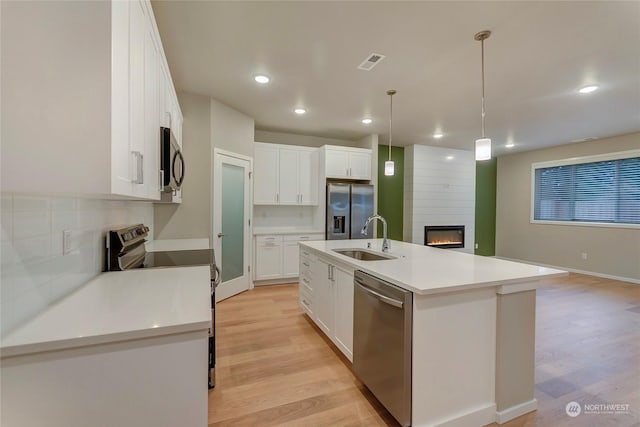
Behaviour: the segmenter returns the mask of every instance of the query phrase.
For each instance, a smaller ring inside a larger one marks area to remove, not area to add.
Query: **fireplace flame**
[[[461,241],[445,240],[432,240],[427,244],[431,245],[435,245],[452,244],[462,244],[462,242]]]

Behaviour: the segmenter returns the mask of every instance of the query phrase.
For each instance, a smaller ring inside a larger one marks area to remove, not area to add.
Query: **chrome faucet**
[[[377,214],[368,217],[361,231],[361,235],[366,235],[369,223],[374,220],[380,220],[383,224],[383,235],[382,252],[388,252],[390,247],[389,242],[387,238],[387,223],[385,219],[381,216]]]

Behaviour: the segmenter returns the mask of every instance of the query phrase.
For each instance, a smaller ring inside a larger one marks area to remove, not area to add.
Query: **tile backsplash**
[[[153,236],[153,204],[149,202],[104,200],[22,195],[3,193],[1,197],[0,276],[0,334],[5,334],[36,315],[55,302],[77,289],[102,272],[105,258],[105,238],[107,230],[137,223],[144,223],[152,229],[149,235]],[[71,246],[68,254],[63,256],[63,234],[65,230],[71,233]]]

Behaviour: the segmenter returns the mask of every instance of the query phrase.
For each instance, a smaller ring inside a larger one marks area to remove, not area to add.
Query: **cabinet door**
[[[254,175],[253,179],[254,191],[254,204],[273,205],[278,204],[278,182],[279,160],[278,149],[274,147],[256,144],[254,152]]]
[[[351,178],[356,179],[371,179],[371,154],[365,153],[349,152],[349,174]]]
[[[334,315],[333,310],[333,282],[329,279],[330,269],[334,267],[322,259],[318,258],[317,262],[313,264],[316,268],[312,269],[313,275],[313,280],[314,306],[316,318],[315,319],[316,323],[325,334],[331,337],[333,326],[333,319]]]
[[[351,362],[353,358],[353,324],[354,278],[353,273],[336,267],[334,271],[334,327],[333,340]]]
[[[278,278],[282,276],[282,243],[277,242],[275,243],[266,243],[257,245],[256,255],[255,280],[262,280]]]
[[[325,152],[325,173],[327,177],[334,178],[344,178],[348,177],[349,163],[348,153],[344,151],[328,149]]]
[[[298,181],[300,197],[300,204],[305,205],[318,205],[318,178],[317,153],[315,152],[305,150],[298,153]]]
[[[298,158],[298,151],[294,149],[279,149],[279,193],[279,204],[284,205],[295,205],[299,203],[298,179],[299,179]]]
[[[133,192],[134,196],[146,197],[146,192],[143,182],[145,141],[145,113],[144,109],[145,99],[145,55],[146,21],[142,5],[138,0],[129,2],[130,9],[129,34],[129,137],[131,178],[133,183]]]
[[[285,241],[283,251],[283,276],[288,277],[295,277],[299,275],[299,256],[298,241]]]
[[[145,52],[144,71],[144,121],[145,139],[143,165],[143,183],[147,197],[152,199],[159,200],[161,187],[159,175],[160,155],[160,117],[158,113],[159,109],[160,92],[160,56],[155,42],[153,36],[151,24],[148,23],[145,30],[145,41],[144,48]]]

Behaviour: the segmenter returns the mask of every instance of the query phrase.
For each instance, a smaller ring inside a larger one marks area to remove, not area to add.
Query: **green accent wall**
[[[395,163],[395,172],[394,176],[384,176],[384,164],[388,157],[388,146],[378,146],[378,213],[386,219],[388,224],[388,238],[401,241],[403,240],[403,208],[404,186],[404,147],[392,147],[392,159]],[[382,225],[378,220],[378,236],[382,238]]]
[[[496,157],[489,160],[476,162],[476,193],[475,216],[475,241],[478,247],[475,251],[476,255],[495,256],[496,209],[496,191],[497,161]]]

